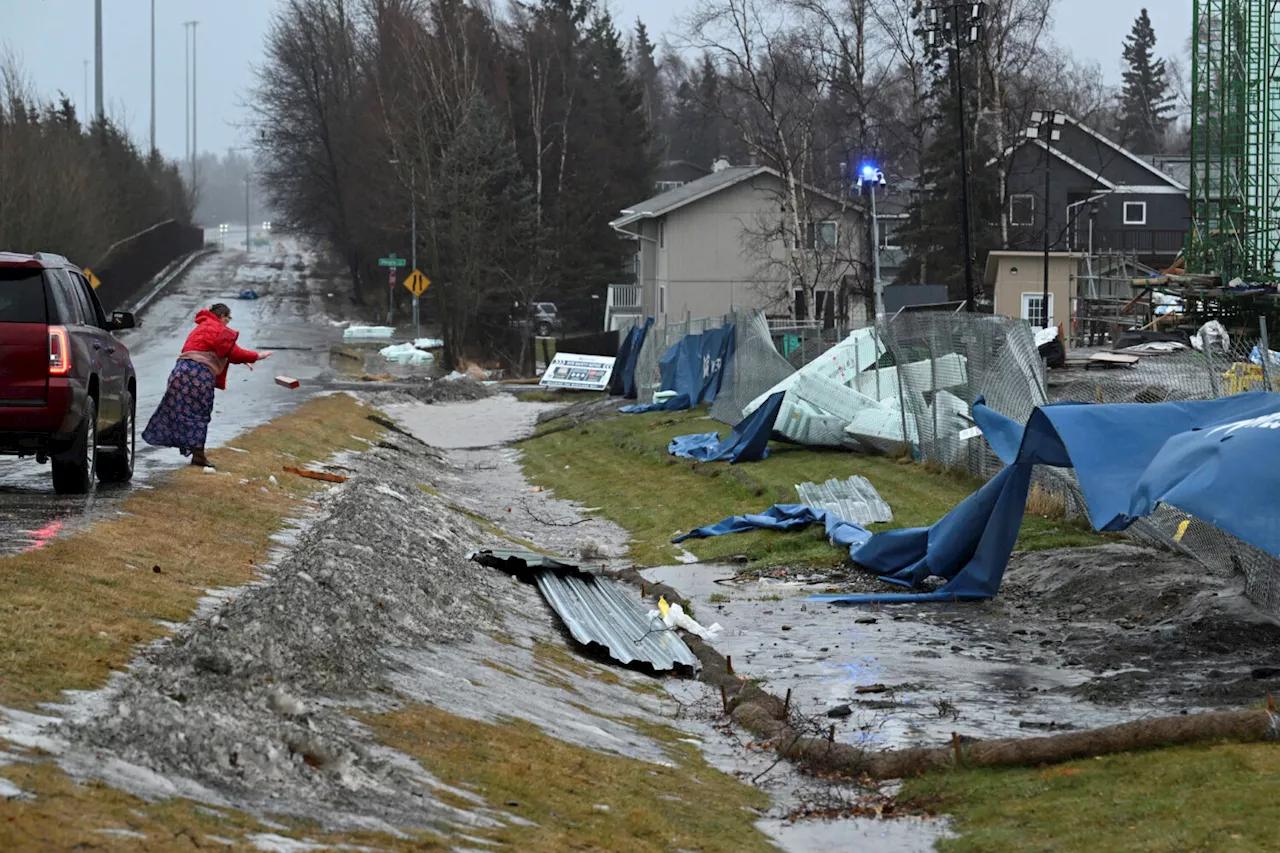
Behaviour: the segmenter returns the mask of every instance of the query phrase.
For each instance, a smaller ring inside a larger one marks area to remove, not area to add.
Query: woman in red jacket
[[[195,318],[196,326],[189,335],[169,379],[165,395],[143,433],[144,440],[151,445],[175,447],[185,456],[191,455],[191,465],[210,466],[204,448],[213,408],[215,389],[225,389],[229,364],[252,364],[273,354],[269,351],[257,353],[237,346],[239,333],[229,328],[232,313],[226,304],[219,303],[199,311]]]

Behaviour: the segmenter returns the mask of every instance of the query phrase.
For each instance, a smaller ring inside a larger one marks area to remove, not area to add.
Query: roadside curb
[[[168,286],[180,277],[198,260],[216,251],[216,247],[206,247],[188,255],[185,259],[178,262],[178,267],[168,274],[161,273],[162,278],[156,283],[148,293],[135,302],[129,310],[136,314],[142,313]]]

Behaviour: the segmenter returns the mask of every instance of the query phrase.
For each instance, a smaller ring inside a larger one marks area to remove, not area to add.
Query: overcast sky
[[[245,116],[244,105],[253,84],[253,66],[260,61],[264,34],[277,0],[156,0],[157,144],[166,155],[181,157],[185,150],[184,21],[197,20],[198,134],[200,149],[221,151],[244,142],[238,126]],[[90,59],[88,99],[93,98],[93,0],[0,0],[0,45],[19,60],[38,93],[51,97],[62,90],[79,106],[85,102],[84,61]],[[1059,0],[1053,35],[1081,60],[1099,63],[1110,82],[1119,82],[1122,43],[1141,7],[1148,7],[1163,56],[1180,52],[1190,32],[1192,0]],[[150,123],[149,54],[151,0],[104,0],[104,89],[109,114],[123,119],[136,139],[145,145]],[[622,29],[630,30],[637,18],[643,19],[657,41],[665,34],[677,35],[679,17],[690,9],[694,0],[608,0]]]

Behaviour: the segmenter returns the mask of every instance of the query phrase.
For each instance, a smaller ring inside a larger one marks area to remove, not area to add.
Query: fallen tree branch
[[[567,528],[590,522],[596,519],[588,517],[571,521],[555,521],[542,518],[532,511],[526,498],[520,501],[522,507],[532,520],[545,526],[554,527],[562,527]]]
[[[298,468],[294,466],[284,466],[283,470],[301,477],[335,483],[345,483],[349,478],[345,476],[337,475],[324,472]]]

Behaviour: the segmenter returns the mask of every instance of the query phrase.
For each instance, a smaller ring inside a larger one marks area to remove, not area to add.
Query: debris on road
[[[672,629],[677,626],[704,637],[709,633],[690,618],[676,604],[667,609],[665,599],[658,602],[662,612],[645,610],[638,598],[625,592],[619,583],[602,577],[561,559],[525,550],[480,550],[469,555],[469,559],[482,565],[508,572],[527,581],[532,580],[578,642],[586,646],[598,645],[606,648],[611,658],[625,665],[642,662],[656,671],[673,670],[678,664],[696,673],[701,663]]]
[[[347,482],[349,478],[344,476],[332,474],[325,472],[299,468],[295,466],[284,466],[283,469],[286,473],[291,473],[306,478],[333,483],[343,483]]]
[[[678,627],[705,640],[712,640],[722,629],[719,623],[715,623],[706,629],[686,614],[682,606],[678,603],[669,603],[660,596],[657,610],[649,613],[651,620],[656,615],[669,629]]]
[[[388,361],[411,366],[419,366],[434,363],[434,356],[424,349],[420,349],[411,343],[403,343],[385,347],[379,351],[380,355]]]
[[[387,326],[373,326],[353,325],[346,328],[343,335],[344,340],[375,339],[388,339],[392,337],[394,333],[394,328]]]
[[[286,388],[295,389],[300,386],[300,381],[292,377],[282,376],[276,376],[275,379],[276,384]]]

